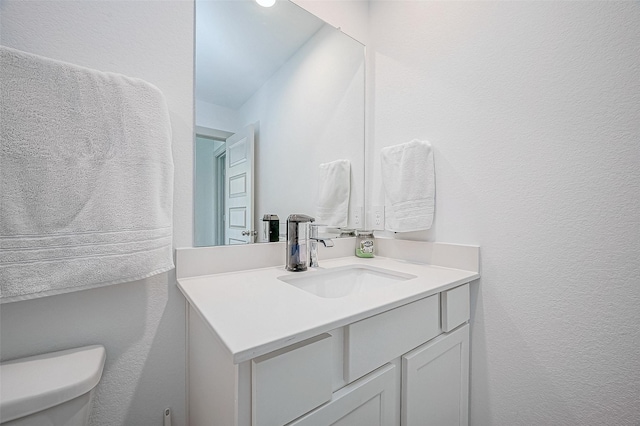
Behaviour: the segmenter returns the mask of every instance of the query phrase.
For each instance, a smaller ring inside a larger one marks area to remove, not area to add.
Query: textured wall
[[[55,350],[97,343],[106,345],[107,359],[102,379],[97,388],[95,409],[90,424],[107,426],[128,425],[162,425],[162,409],[172,407],[174,425],[185,425],[185,360],[184,299],[177,288],[173,272],[140,281],[39,299],[1,305],[1,356],[3,360]],[[175,168],[174,223],[174,246],[191,245],[192,210],[193,46],[193,4],[188,1],[24,1],[1,0],[1,43],[7,46],[101,70],[117,72],[147,80],[159,87],[166,97],[171,119]]]
[[[382,147],[419,138],[428,139],[435,147],[437,194],[435,223],[432,230],[402,236],[414,239],[481,244],[482,278],[473,295],[471,390],[471,425],[638,425],[640,414],[640,170],[640,6],[639,2],[371,2],[371,83],[368,162],[372,165],[368,189],[368,204],[382,202],[378,152]]]

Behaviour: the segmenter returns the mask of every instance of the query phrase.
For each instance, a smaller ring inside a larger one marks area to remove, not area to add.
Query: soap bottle
[[[275,214],[265,214],[263,217],[263,240],[266,242],[279,242],[279,217]]]
[[[375,238],[372,230],[358,230],[357,232],[355,253],[357,257],[366,258],[374,258]]]

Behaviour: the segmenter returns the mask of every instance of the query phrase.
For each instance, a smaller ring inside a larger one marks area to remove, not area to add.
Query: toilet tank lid
[[[63,403],[91,391],[97,384],[101,377],[106,355],[105,349],[101,344],[43,354],[9,361],[0,364],[0,423],[11,421]]]

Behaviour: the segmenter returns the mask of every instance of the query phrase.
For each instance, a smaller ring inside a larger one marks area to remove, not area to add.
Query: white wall
[[[171,272],[140,281],[39,299],[1,305],[1,359],[5,360],[49,351],[97,343],[106,345],[107,359],[102,379],[97,388],[95,409],[90,421],[93,426],[139,425],[162,425],[162,411],[167,406],[173,410],[173,425],[185,425],[185,362],[184,299],[176,287],[175,274]],[[193,62],[193,4],[189,1],[25,1],[1,0],[1,41],[3,45],[105,71],[111,71],[144,79],[159,87],[166,97],[171,119],[175,168],[174,203],[174,246],[188,246],[192,244]]]
[[[237,111],[232,109],[213,104],[208,102],[196,99],[195,104],[195,122],[197,126],[208,127],[206,128],[225,131],[233,133],[242,127],[242,123]]]
[[[371,2],[371,63],[374,68],[370,108],[368,165],[374,166],[367,191],[369,205],[382,202],[378,152],[382,147],[420,138],[429,140],[435,148],[437,189],[435,222],[432,230],[397,237],[481,245],[482,278],[473,295],[471,390],[471,425],[568,425],[637,424],[640,414],[640,264],[640,43],[640,8],[637,2]]]

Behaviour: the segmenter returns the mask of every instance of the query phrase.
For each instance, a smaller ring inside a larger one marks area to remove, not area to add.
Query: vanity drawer
[[[345,327],[345,380],[349,383],[386,363],[435,337],[441,333],[440,324],[439,294],[431,296],[349,325]]]
[[[324,334],[254,359],[252,363],[252,426],[282,425],[287,423],[331,399],[332,395],[332,340],[330,334]]]
[[[469,285],[468,283],[441,293],[442,327],[443,332],[449,332],[470,319],[470,294]]]

